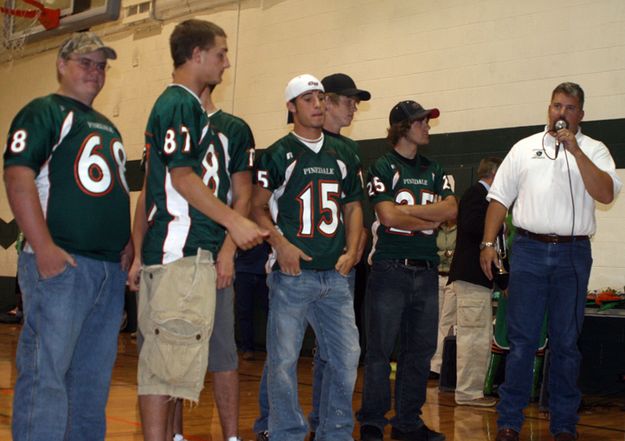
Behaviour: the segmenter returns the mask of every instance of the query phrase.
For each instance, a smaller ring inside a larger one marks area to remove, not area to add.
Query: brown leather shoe
[[[519,433],[514,430],[509,428],[504,428],[506,429],[501,429],[497,432],[496,441],[519,441]]]
[[[553,437],[554,441],[573,441],[577,440],[577,436],[578,435],[567,432],[562,432],[557,434]]]

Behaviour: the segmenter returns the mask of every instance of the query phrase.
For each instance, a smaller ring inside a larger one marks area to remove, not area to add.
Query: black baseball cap
[[[440,113],[439,109],[435,108],[429,109],[424,109],[419,103],[409,100],[399,102],[393,107],[390,113],[389,118],[390,125],[409,120],[413,121],[425,118],[433,119],[439,117]]]
[[[349,97],[355,97],[362,101],[369,101],[372,95],[367,91],[357,88],[352,78],[345,74],[341,73],[336,73],[324,77],[321,81],[326,93],[332,93]]]

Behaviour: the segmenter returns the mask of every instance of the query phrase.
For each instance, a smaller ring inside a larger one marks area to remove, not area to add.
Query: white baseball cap
[[[320,80],[309,74],[303,74],[297,76],[290,80],[285,89],[285,101],[288,102],[306,92],[317,90],[324,92],[324,88]]]

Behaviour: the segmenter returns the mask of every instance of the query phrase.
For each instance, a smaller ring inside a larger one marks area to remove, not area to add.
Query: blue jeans
[[[289,276],[277,271],[271,273],[267,279],[270,290],[267,334],[268,364],[267,385],[270,406],[269,419],[269,430],[272,441],[303,441],[307,432],[307,425],[298,401],[297,364],[307,322],[313,327],[321,353],[327,360],[322,384],[319,411],[319,424],[316,438],[320,441],[351,441],[353,428],[352,398],[360,352],[350,284],[350,276],[342,276],[334,270],[321,271],[303,270],[299,276]]]
[[[267,387],[267,360],[264,365],[260,383],[259,385],[258,400],[259,407],[260,413],[259,417],[255,421],[253,427],[253,431],[256,433],[260,433],[268,430],[269,422],[268,423],[269,415],[269,401]]]
[[[321,398],[322,383],[326,362],[324,357],[321,357],[321,352],[316,342],[317,347],[314,354],[313,369],[313,386],[312,409],[308,416],[309,427],[311,432],[316,432],[319,425],[319,406]],[[258,400],[260,416],[256,419],[252,430],[257,433],[268,431],[269,405],[267,386],[267,365],[265,363],[259,385]],[[350,288],[353,297],[355,286],[355,271],[351,271],[349,277]]]
[[[374,261],[369,277],[365,301],[365,323],[367,342],[365,362],[362,405],[357,414],[360,424],[375,426],[382,430],[389,421],[385,416],[391,407],[390,374],[390,361],[398,336],[400,345],[397,360],[398,365],[395,386],[395,415],[390,422],[396,428],[403,431],[412,431],[422,426],[421,407],[425,403],[430,361],[436,349],[438,314],[438,274],[436,266],[419,268],[409,267],[392,260]]]
[[[532,365],[539,338],[545,311],[548,317],[548,333],[550,353],[549,392],[550,429],[553,434],[563,432],[576,433],[577,412],[581,399],[581,393],[577,385],[581,356],[577,343],[582,327],[588,281],[592,262],[590,242],[585,240],[556,244],[547,244],[518,235],[515,239],[512,250],[507,317],[510,350],[506,360],[505,382],[499,389],[500,401],[497,407],[499,415],[497,423],[500,428],[510,428],[519,432],[524,419],[523,410],[528,405],[532,383]]]
[[[319,422],[319,408],[321,397],[321,392],[324,373],[326,362],[326,357],[322,354],[318,344],[315,341],[316,348],[315,348],[313,364],[312,393],[312,409],[308,416],[309,425],[311,432],[316,432]],[[353,299],[354,295],[356,271],[352,270],[349,275],[350,291]]]
[[[239,332],[239,346],[242,351],[254,351],[255,347],[254,330],[254,312],[255,298],[259,299],[265,312],[267,308],[267,301],[268,289],[266,283],[266,275],[243,272],[237,272],[234,282],[236,313]]]
[[[104,440],[106,430],[105,409],[108,397],[111,375],[117,351],[117,339],[122,317],[126,273],[121,270],[120,263],[106,262],[75,255],[76,267],[67,266],[61,274],[45,279],[40,278],[33,254],[22,252],[19,259],[19,281],[23,296],[25,319],[19,340],[16,358],[18,373],[14,393],[12,432],[14,441],[55,441]]]

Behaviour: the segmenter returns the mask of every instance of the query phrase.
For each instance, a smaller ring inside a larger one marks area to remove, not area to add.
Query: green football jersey
[[[324,129],[323,131],[324,135],[326,135],[344,143],[357,157],[360,164],[362,164],[361,156],[360,152],[360,148],[357,142],[343,135],[330,132]],[[359,168],[358,175],[359,181],[364,191],[364,179],[363,175],[362,168]]]
[[[199,97],[183,85],[173,84],[164,91],[155,103],[148,121],[146,132],[147,170],[146,183],[146,210],[148,225],[142,252],[144,265],[166,264],[183,257],[197,254],[198,248],[211,251],[215,256],[224,238],[225,229],[190,205],[174,188],[171,179],[170,170],[177,167],[190,167],[217,197],[226,203],[229,186],[228,173],[220,137],[209,126],[209,119],[201,104]]]
[[[286,239],[312,258],[311,262],[300,261],[301,269],[329,270],[333,268],[340,255],[344,252],[345,242],[345,229],[343,221],[342,208],[346,203],[362,200],[363,193],[358,174],[361,168],[359,158],[343,143],[325,135],[321,149],[316,153],[290,133],[276,142],[263,153],[258,162],[255,179],[258,185],[273,192],[269,204],[272,217],[277,226]]]
[[[393,149],[374,162],[367,173],[367,189],[370,200],[373,205],[383,201],[390,201],[396,204],[422,205],[434,202],[439,196],[441,199],[454,194],[447,176],[439,164],[418,154],[413,160],[405,158]],[[369,258],[370,260],[395,259],[418,259],[427,260],[437,264],[439,260],[436,243],[436,235],[434,230],[410,231],[387,227],[381,224],[376,214],[376,219],[372,225],[373,245]]]
[[[360,152],[360,148],[357,142],[348,137],[328,131],[324,129],[323,131],[324,135],[329,136],[341,141],[347,145],[360,159],[361,157]]]
[[[107,118],[89,106],[66,96],[52,94],[34,100],[24,107],[12,122],[4,155],[4,169],[14,166],[26,166],[34,171],[39,198],[48,227],[55,244],[69,252],[100,260],[120,261],[120,253],[130,238],[130,213],[128,188],[125,177],[126,155],[119,131]],[[32,251],[27,244],[26,251]]]
[[[254,163],[255,149],[255,142],[250,128],[244,120],[221,110],[217,111],[209,115],[210,127],[215,131],[219,138],[223,147],[222,152],[226,167],[228,180],[220,188],[220,192],[224,192],[228,205],[232,204],[231,174],[244,171],[252,171]],[[219,196],[222,200],[224,196]]]

